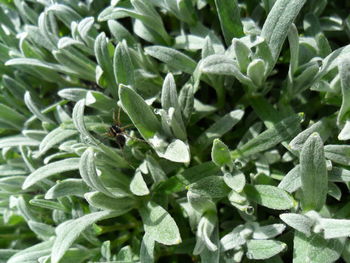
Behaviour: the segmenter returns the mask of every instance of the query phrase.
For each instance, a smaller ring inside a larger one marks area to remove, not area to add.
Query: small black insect
[[[119,148],[123,148],[126,142],[127,133],[125,131],[126,128],[132,126],[132,124],[127,125],[122,127],[121,125],[120,118],[120,107],[118,111],[118,116],[116,120],[115,115],[115,111],[113,114],[114,125],[113,123],[108,129],[107,136],[112,137],[110,138],[115,138],[115,142],[116,142]]]

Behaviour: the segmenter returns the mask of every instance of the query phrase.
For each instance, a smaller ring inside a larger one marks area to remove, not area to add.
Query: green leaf
[[[324,206],[326,199],[328,188],[328,180],[326,164],[324,154],[323,143],[318,133],[312,133],[306,141],[301,151],[300,156],[300,170],[302,186],[302,196],[301,203],[304,210],[314,210],[318,211]]]
[[[343,123],[349,118],[350,108],[350,98],[349,100],[350,94],[350,83],[349,85],[350,77],[350,60],[347,58],[343,58],[345,59],[342,59],[339,65],[339,70],[341,87],[342,91],[342,102],[341,107],[338,114],[338,120],[337,118],[338,123]]]
[[[262,29],[261,35],[265,38],[271,50],[271,52],[276,63],[283,44],[288,34],[288,30],[291,25],[303,6],[307,0],[277,0],[273,6],[267,17]],[[274,65],[273,64],[269,71],[271,70]]]
[[[58,182],[46,192],[45,197],[45,199],[55,199],[66,196],[76,196],[83,197],[85,193],[89,191],[89,189],[82,179],[67,179],[66,180],[60,181]]]
[[[233,171],[229,173],[228,172],[224,173],[224,180],[227,185],[232,189],[238,193],[242,192],[246,183],[246,179],[244,174],[240,171],[236,169],[233,169]]]
[[[272,209],[281,210],[289,209],[293,207],[294,201],[292,197],[288,193],[281,189],[270,185],[249,185],[247,184],[244,189],[245,192],[248,198],[249,199],[261,205]]]
[[[75,170],[79,169],[79,158],[68,158],[63,160],[51,163],[41,167],[36,170],[27,177],[23,184],[22,189],[26,189],[30,187],[40,181],[48,177],[55,175],[59,173]]]
[[[245,157],[267,150],[271,148],[284,141],[288,140],[296,134],[299,130],[299,124],[303,118],[303,114],[297,114],[299,115],[294,115],[283,120],[277,123],[246,143],[231,153],[233,158],[235,159],[240,156]]]
[[[282,242],[273,240],[251,240],[247,242],[247,247],[248,251],[247,252],[247,256],[249,259],[253,259],[257,260],[266,259],[270,258],[287,248],[286,244]]]
[[[103,71],[106,75],[109,90],[115,99],[118,97],[118,87],[116,84],[115,75],[114,75],[112,59],[111,58],[108,49],[108,45],[107,38],[104,32],[101,32],[97,37],[95,41],[94,50],[95,50],[96,58],[98,63],[101,67]]]
[[[322,227],[325,240],[326,239],[339,238],[344,237],[348,237],[350,234],[350,220],[342,219],[333,219],[323,218],[321,219],[320,220],[320,226]]]
[[[238,5],[238,1],[234,0],[230,1],[220,0],[215,0],[215,3],[220,22],[222,31],[227,45],[230,45],[233,38],[236,37],[240,37],[244,36],[243,30],[243,26],[241,22],[240,11],[240,9]]]
[[[119,96],[124,109],[132,121],[133,123],[145,140],[147,140],[151,138],[158,133],[161,132],[161,128],[160,123],[151,109],[146,103],[141,96],[137,94],[134,90],[126,86],[120,85],[119,92]]]
[[[43,122],[54,123],[51,119],[42,114],[40,110],[37,106],[35,102],[33,101],[29,92],[27,91],[24,96],[24,101],[29,110],[40,120]]]
[[[343,165],[348,166],[350,165],[350,146],[348,145],[326,145],[324,148],[325,157],[333,162]]]
[[[37,155],[36,153],[36,157],[40,157],[53,147],[58,144],[71,137],[77,134],[77,130],[69,130],[59,127],[49,132],[41,142],[39,146],[39,151]]]
[[[85,215],[77,219],[73,220],[66,221],[58,226],[56,229],[56,234],[57,236],[52,247],[51,258],[51,263],[58,263],[72,244],[78,238],[81,233],[91,225],[101,220],[118,216],[119,214],[118,212],[110,211],[100,211],[102,212],[97,212]]]
[[[186,163],[190,162],[190,154],[188,145],[183,142],[183,141],[177,139],[173,141],[167,146],[167,147],[164,153],[162,153],[156,152],[159,156],[174,162]]]
[[[84,195],[85,199],[87,200],[89,204],[100,209],[107,210],[111,210],[116,212],[120,215],[126,213],[135,207],[135,200],[131,198],[128,197],[116,198],[111,197],[99,192],[89,192]]]
[[[221,137],[232,129],[242,118],[244,114],[244,110],[234,110],[225,115],[219,119],[198,137],[195,143],[197,147],[198,147],[200,151],[204,150],[207,147],[215,140],[213,139],[219,138]]]
[[[21,129],[22,126],[25,120],[25,117],[12,108],[4,104],[0,104],[0,110],[1,114],[0,119],[1,122],[4,122],[17,129]]]
[[[336,262],[338,258],[339,258],[344,247],[344,239],[334,239],[326,240],[319,235],[318,234],[314,234],[309,237],[300,232],[296,232],[294,238],[293,263],[303,263],[312,261],[314,263],[331,263]]]
[[[214,140],[211,153],[211,157],[213,162],[220,167],[227,165],[227,166],[232,167],[232,161],[229,149],[223,142],[218,139],[214,139]]]
[[[38,262],[38,259],[43,256],[49,255],[53,244],[53,240],[49,240],[51,241],[46,241],[35,245],[20,251],[12,256],[7,262],[8,263],[14,263],[33,262]]]
[[[145,233],[142,240],[141,244],[140,255],[140,261],[144,263],[153,263],[154,261],[154,251],[155,241],[151,238],[149,234]]]
[[[133,88],[135,84],[134,69],[130,56],[128,48],[125,42],[119,42],[115,50],[113,62],[113,66],[114,74],[116,81],[119,84],[129,85]]]
[[[2,137],[0,140],[0,148],[10,147],[25,146],[37,146],[41,143],[39,141],[20,135],[14,135],[16,136]]]
[[[169,65],[173,69],[182,71],[186,73],[191,74],[193,73],[196,67],[196,63],[193,59],[182,53],[174,49],[162,46],[151,46],[145,48],[145,53]]]
[[[181,239],[178,227],[175,221],[167,211],[163,208],[157,204],[153,202],[148,202],[146,206],[141,208],[140,211],[144,225],[145,232],[149,235],[149,237],[158,242],[165,245],[173,245],[181,243]]]
[[[94,189],[103,193],[108,196],[113,197],[113,195],[104,185],[100,178],[97,174],[95,165],[94,156],[94,152],[92,148],[87,148],[89,149],[86,149],[82,156],[81,156],[79,164],[79,168],[80,174],[85,183],[90,187]]]
[[[230,189],[225,183],[222,176],[209,176],[202,179],[201,179],[194,183],[189,186],[189,190],[194,193],[204,196],[212,198],[221,198],[225,197],[229,194],[230,190]]]
[[[240,70],[236,61],[226,55],[221,55],[215,54],[209,56],[205,58],[200,62],[199,67],[200,71],[204,73],[233,76],[239,80],[242,84],[249,86],[254,86],[254,85],[250,78],[249,78],[242,74]]]
[[[280,215],[281,220],[283,220],[286,224],[299,231],[303,233],[308,236],[311,234],[311,231],[314,224],[314,221],[310,218],[306,216],[301,214],[289,213],[285,213]]]

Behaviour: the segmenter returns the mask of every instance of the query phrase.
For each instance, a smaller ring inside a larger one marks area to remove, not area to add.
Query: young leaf
[[[154,240],[162,244],[167,245],[173,245],[181,243],[181,239],[178,227],[175,221],[167,211],[163,208],[157,204],[153,202],[148,202],[146,206],[140,209],[141,216],[144,224],[144,228],[147,235]]]
[[[276,62],[280,52],[283,44],[288,33],[289,28],[307,0],[295,0],[291,1],[287,0],[277,0],[273,7],[269,13],[267,18],[263,26],[261,34],[266,40],[271,50],[274,59]]]
[[[189,188],[190,191],[200,195],[212,198],[222,198],[226,196],[227,196],[230,191],[230,189],[225,183],[222,177],[220,176],[208,176],[190,185]]]
[[[45,199],[56,199],[60,197],[69,196],[76,196],[83,197],[85,193],[89,191],[89,187],[85,184],[83,180],[79,179],[68,179],[58,182],[46,192],[45,197]]]
[[[300,156],[300,170],[302,186],[302,196],[301,203],[304,210],[315,210],[317,211],[321,209],[325,203],[328,189],[328,180],[326,164],[324,154],[323,143],[320,137],[317,133],[313,133],[306,141],[301,151]]]
[[[350,235],[350,220],[342,219],[333,219],[323,218],[321,219],[320,220],[320,226],[322,227],[325,239],[337,238],[346,237]]]

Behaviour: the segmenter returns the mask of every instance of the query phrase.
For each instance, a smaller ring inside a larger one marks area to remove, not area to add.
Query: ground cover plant
[[[243,262],[350,262],[350,207],[349,198],[350,164],[350,34],[350,1],[312,0],[229,0],[0,0],[0,262],[18,263],[119,262],[199,262],[208,263]]]

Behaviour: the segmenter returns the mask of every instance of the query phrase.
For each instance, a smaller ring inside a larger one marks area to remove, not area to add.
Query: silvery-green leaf
[[[273,7],[269,13],[263,26],[261,34],[266,40],[271,50],[274,59],[276,62],[280,52],[283,44],[288,34],[288,30],[291,25],[303,6],[307,0],[296,0],[292,1],[286,0],[277,0]]]
[[[350,120],[346,121],[344,126],[338,136],[338,139],[341,140],[349,140],[350,138],[350,121],[348,121]]]
[[[140,171],[136,171],[134,176],[130,184],[130,191],[134,194],[138,196],[141,196],[148,195],[150,192],[145,181],[144,180],[141,172]]]
[[[179,99],[179,104],[182,110],[182,112],[184,119],[185,122],[188,122],[190,118],[193,111],[194,105],[194,90],[192,85],[186,85],[180,90]]]
[[[28,221],[28,225],[31,230],[37,235],[44,240],[48,240],[50,237],[54,235],[54,227],[51,226],[40,222],[32,221]]]
[[[230,191],[230,189],[225,183],[222,177],[220,176],[209,176],[202,179],[201,179],[194,183],[189,186],[189,190],[197,194],[213,198],[222,198],[226,196],[227,196]]]
[[[317,133],[312,133],[306,141],[301,151],[300,156],[300,170],[302,186],[302,197],[301,202],[304,210],[320,210],[325,203],[328,189],[328,180],[326,164],[324,154],[323,143],[320,137]]]
[[[246,242],[245,238],[239,233],[244,229],[244,225],[240,225],[236,227],[231,232],[227,234],[222,238],[221,237],[220,243],[223,251],[225,251],[233,249],[237,247],[241,246],[246,243]]]
[[[24,182],[22,188],[26,189],[40,181],[48,177],[55,175],[59,173],[75,170],[79,169],[79,158],[68,158],[66,159],[48,164],[39,168],[29,175]]]
[[[325,145],[324,148],[325,157],[333,162],[343,165],[348,166],[350,165],[350,146],[348,145]]]
[[[210,251],[217,251],[218,249],[219,241],[218,244],[214,241],[212,241],[212,237],[214,233],[217,226],[217,217],[216,213],[212,212],[208,212],[203,215],[202,216],[198,224],[196,235],[196,244],[194,249],[193,254],[196,255],[200,254],[206,248]]]
[[[75,101],[77,102],[78,101],[85,98],[88,91],[88,90],[81,88],[67,88],[60,90],[57,94],[61,97],[68,100]]]
[[[309,136],[314,132],[320,133],[319,134],[323,140],[324,141],[328,138],[332,131],[332,121],[326,118],[324,118],[319,121],[315,123],[308,128],[298,134],[289,144],[289,145],[293,151],[294,150],[301,151],[302,147]]]
[[[233,169],[233,171],[229,173],[228,172],[224,173],[224,180],[227,185],[232,189],[238,193],[241,193],[243,190],[246,183],[246,179],[244,174],[240,171],[236,169]]]
[[[216,206],[214,202],[212,201],[210,197],[203,195],[201,195],[190,190],[190,191],[187,192],[187,198],[190,205],[193,209],[201,215],[209,211],[216,211]]]
[[[147,163],[147,167],[150,172],[154,182],[159,182],[165,180],[167,177],[161,166],[159,164],[151,155],[147,155],[146,159]]]
[[[349,101],[350,93],[349,83],[350,81],[350,60],[347,58],[343,58],[345,59],[342,59],[339,65],[340,83],[341,83],[342,93],[342,104],[338,114],[338,123],[341,123],[346,121],[349,116],[350,106],[350,99]]]
[[[14,263],[33,262],[37,262],[38,258],[45,256],[50,254],[53,243],[53,240],[49,240],[35,245],[20,251],[12,256],[7,262],[8,263]]]
[[[164,153],[162,153],[156,152],[159,156],[174,162],[187,163],[190,161],[190,154],[188,145],[186,144],[182,141],[178,139],[176,139],[170,143],[167,147]]]
[[[58,263],[72,244],[79,236],[83,231],[91,225],[101,220],[114,217],[121,215],[117,212],[111,211],[100,211],[102,212],[97,212],[85,215],[77,219],[66,221],[58,226],[56,229],[56,234],[57,236],[52,247],[51,258],[51,263]]]
[[[59,127],[49,132],[41,142],[39,146],[39,151],[37,155],[35,156],[39,157],[44,154],[54,146],[59,143],[60,143],[70,137],[77,134],[77,130],[72,130],[64,129],[60,127]]]
[[[220,118],[198,137],[195,143],[200,150],[203,150],[211,144],[214,140],[214,139],[219,138],[231,130],[242,118],[244,114],[244,110],[234,110]]]
[[[134,67],[131,60],[128,48],[126,44],[126,42],[120,42],[117,46],[115,50],[113,61],[113,65],[114,75],[116,80],[118,84],[131,85],[129,86],[134,87],[135,83],[134,71]]]
[[[59,203],[54,201],[41,199],[37,198],[38,199],[31,199],[29,202],[30,205],[40,207],[45,209],[56,210],[67,211],[67,210],[63,205]]]
[[[113,36],[118,42],[122,42],[124,40],[126,41],[128,45],[132,46],[137,42],[132,34],[121,24],[118,21],[114,20],[108,20],[107,23],[110,31]]]
[[[247,77],[241,73],[236,62],[231,58],[226,55],[221,55],[215,54],[205,58],[201,61],[199,66],[201,72],[212,74],[223,75],[233,76],[239,80],[242,84],[249,86],[254,86],[254,85],[250,78]]]
[[[213,162],[220,167],[227,165],[228,167],[232,167],[232,161],[229,149],[223,142],[218,139],[214,139],[211,153],[211,157]]]
[[[144,226],[145,231],[149,236],[149,237],[158,242],[165,245],[173,245],[181,243],[181,239],[178,227],[176,223],[169,213],[163,208],[157,204],[153,202],[148,202],[146,206],[141,208],[140,211],[142,218]]]
[[[95,163],[94,158],[94,152],[92,148],[87,148],[89,149],[86,149],[82,156],[81,156],[79,164],[79,168],[80,174],[85,183],[90,187],[107,195],[113,197],[113,195],[104,185],[102,181],[98,175],[96,171]]]
[[[283,250],[287,248],[286,244],[282,242],[273,240],[251,240],[247,242],[247,249],[248,249],[247,253],[247,257],[250,259],[254,259],[258,260],[271,258],[272,257],[283,251]]]
[[[58,182],[46,192],[45,197],[45,199],[56,199],[60,197],[69,196],[71,196],[70,195],[83,197],[85,193],[89,191],[89,187],[85,184],[83,180],[79,179],[67,179]]]
[[[193,73],[196,67],[196,63],[193,59],[182,53],[174,49],[166,47],[160,46],[150,46],[145,48],[145,53],[167,64],[173,68],[177,70],[180,70],[186,73],[191,74]]]
[[[345,169],[343,168],[333,167],[331,171],[329,171],[329,180],[333,182],[349,182],[350,180],[350,170]]]
[[[94,51],[95,49],[96,58],[99,64],[103,71],[106,75],[107,80],[109,89],[115,99],[118,95],[118,87],[116,84],[115,76],[113,70],[113,64],[108,49],[108,45],[107,38],[104,32],[103,32],[99,34],[95,40]]]
[[[85,198],[89,204],[100,209],[105,210],[111,210],[116,212],[120,215],[126,213],[132,209],[135,205],[135,200],[129,197],[115,198],[108,196],[100,192],[89,192],[84,195]]]
[[[227,45],[230,45],[233,38],[236,37],[240,37],[244,36],[242,23],[241,20],[240,13],[240,9],[238,3],[238,1],[234,0],[229,2],[222,0],[215,0],[215,3],[220,22],[221,28],[222,31]]]
[[[260,239],[264,240],[265,239],[269,239],[281,234],[285,229],[287,227],[283,224],[271,224],[273,225],[262,226],[258,226],[258,227],[254,229],[253,235],[253,239]]]
[[[145,233],[142,239],[140,253],[140,261],[144,263],[153,263],[154,261],[154,251],[155,241],[151,238],[149,234]]]
[[[272,209],[281,210],[289,209],[293,207],[294,201],[292,197],[288,193],[281,189],[274,186],[268,185],[249,185],[247,184],[244,189],[244,191],[249,199],[261,205]]]
[[[332,239],[326,240],[318,234],[314,234],[309,237],[300,232],[296,232],[294,238],[293,263],[303,263],[307,262],[320,263],[332,263],[337,261],[340,256],[343,249],[345,240],[343,239]]]
[[[292,193],[294,192],[301,187],[300,171],[300,167],[301,166],[297,165],[287,173],[283,178],[279,184],[278,187],[290,193]]]
[[[14,135],[16,136],[2,137],[0,140],[0,148],[12,147],[21,146],[37,146],[41,143],[39,141],[20,135]]]
[[[140,95],[139,95],[129,87],[120,85],[119,90],[119,96],[124,109],[132,121],[133,123],[140,133],[146,140],[152,138],[155,134],[160,132],[161,127],[160,123],[151,109],[146,103]]]
[[[323,230],[324,238],[327,239],[337,238],[346,237],[350,235],[350,220],[344,219],[335,219],[323,218],[321,219],[320,220],[320,226],[321,226]]]
[[[311,234],[311,229],[314,224],[314,221],[310,218],[306,216],[301,214],[289,213],[285,213],[280,215],[281,220],[283,220],[286,224],[299,231],[303,233],[308,236]]]
[[[270,128],[269,128],[234,151],[232,153],[232,157],[236,158],[240,156],[247,157],[254,154],[267,150],[283,141],[287,141],[299,131],[299,124],[303,117],[303,114],[297,114],[299,115],[294,115],[287,118],[275,124]]]
[[[15,175],[22,175],[27,174],[27,171],[20,167],[13,166],[6,164],[2,164],[4,165],[0,165],[0,176]]]

